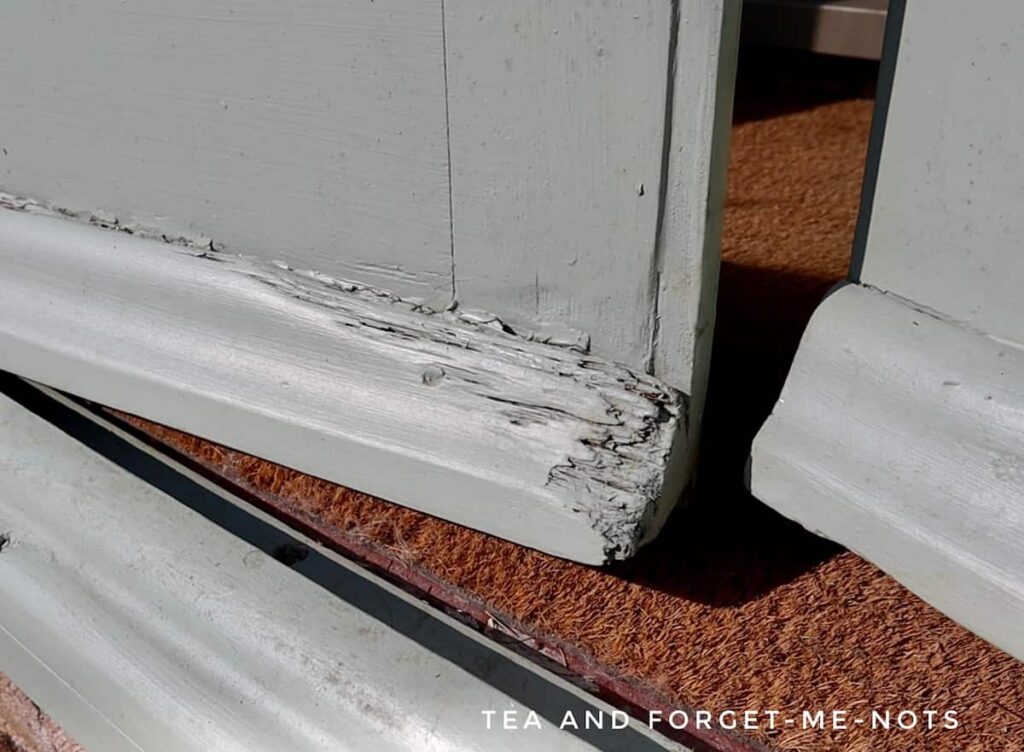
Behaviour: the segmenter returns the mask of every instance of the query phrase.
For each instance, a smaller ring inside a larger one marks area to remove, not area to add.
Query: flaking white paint
[[[631,556],[654,533],[677,498],[683,481],[669,467],[686,449],[686,396],[651,377],[574,349],[536,342],[503,331],[498,319],[430,309],[389,292],[310,271],[155,240],[49,215],[53,212],[30,202],[21,211],[0,209],[0,262],[8,271],[0,281],[0,368],[302,470],[558,555],[592,563]]]
[[[0,7],[0,62],[33,74],[0,79],[0,189],[36,199],[6,202],[39,215],[43,205],[120,235],[1,217],[7,236],[7,368],[326,477],[569,557],[592,561],[628,556],[654,534],[690,477],[707,373],[739,0],[672,0],[499,3],[456,0],[299,1],[186,0],[168,8],[149,0],[54,6],[16,0]],[[405,473],[381,471],[381,456],[415,458]],[[292,427],[292,441],[258,434],[279,419]],[[341,446],[361,446],[363,461],[334,459]],[[493,493],[502,518],[472,498]],[[139,240],[142,235],[188,249],[177,253]],[[429,492],[412,466],[439,480]],[[281,377],[270,386],[261,368]]]
[[[545,341],[592,348],[595,354],[656,375],[688,393],[701,390],[704,355],[694,357],[699,340],[710,328],[735,47],[739,0],[492,2],[394,0],[290,3],[184,0],[171,7],[149,0],[51,5],[15,0],[0,7],[0,66],[32,73],[0,80],[0,191],[177,235],[213,237],[221,248],[383,287],[440,310],[456,300],[463,309],[490,310],[515,330]]]

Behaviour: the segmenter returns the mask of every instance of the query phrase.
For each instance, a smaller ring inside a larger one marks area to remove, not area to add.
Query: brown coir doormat
[[[69,737],[26,696],[4,676],[0,674],[0,752],[85,752]]]
[[[851,724],[849,730],[759,729],[745,734],[754,743],[784,750],[1004,752],[1024,750],[1024,666],[942,616],[867,562],[802,530],[751,498],[743,486],[744,464],[752,437],[771,408],[808,317],[827,290],[846,273],[855,221],[871,110],[871,66],[746,52],[740,68],[712,376],[697,494],[688,507],[677,510],[661,537],[630,563],[605,571],[558,560],[144,421],[133,420],[134,425],[277,506],[305,525],[362,548],[377,565],[416,580],[427,591],[436,586],[506,633],[519,634],[562,662],[590,664],[654,704],[712,710],[772,709],[795,719],[805,710],[847,710],[852,718],[879,711],[956,710],[959,729],[882,730]]]

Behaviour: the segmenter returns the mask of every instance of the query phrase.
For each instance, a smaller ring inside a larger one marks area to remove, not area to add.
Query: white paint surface
[[[709,327],[707,300],[713,301],[719,238],[717,219],[721,209],[739,4],[730,0],[645,0],[634,2],[482,2],[446,0],[456,289],[462,304],[485,308],[522,325],[571,342],[587,336],[596,353],[653,373],[689,393],[697,337]]]
[[[871,560],[930,603],[1009,653],[1024,660],[1024,352],[923,312],[911,303],[875,290],[849,285],[830,295],[818,309],[805,334],[779,402],[754,442],[751,469],[753,494],[813,531],[838,541]]]
[[[318,274],[160,242],[45,215],[39,207],[28,204],[23,211],[0,211],[0,368],[231,446],[261,457],[557,555],[594,564],[630,556],[655,533],[683,488],[678,458],[687,454],[685,396],[651,377],[564,347],[528,341],[454,314],[427,311],[380,290],[351,285]]]
[[[82,3],[5,0],[0,9],[0,190],[80,211],[102,212],[174,235],[205,235],[230,250],[268,258],[282,258],[329,274],[360,279],[442,307],[451,300],[451,257],[442,18],[440,0],[304,0],[297,2],[222,0],[92,0]]]
[[[0,77],[0,190],[78,212],[94,213],[168,234],[212,239],[216,247],[385,288],[440,309],[457,300],[462,309],[492,311],[521,333],[556,342],[591,343],[595,354],[653,374],[688,393],[703,383],[697,340],[711,328],[739,0],[532,0],[516,3],[461,0],[306,0],[284,4],[267,0],[182,0],[169,5],[152,0],[97,0],[80,4],[10,0],[0,5],[0,67],[20,74]]]
[[[870,225],[859,281],[908,298],[992,335],[1024,344],[1024,211],[1024,76],[1024,14],[1015,0],[990,1],[980,5],[950,0],[931,0],[925,3],[907,2],[879,165]]]

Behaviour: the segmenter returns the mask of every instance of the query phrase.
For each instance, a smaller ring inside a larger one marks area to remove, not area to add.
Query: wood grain
[[[378,0],[371,2],[312,0],[284,4],[267,0],[183,0],[172,5],[154,0],[98,0],[75,4],[9,0],[0,9],[0,161],[0,189],[74,209],[116,216],[125,224],[138,223],[174,235],[204,236],[218,247],[271,259],[281,258],[334,275],[359,279],[444,307],[452,298],[442,18],[440,0]]]
[[[725,135],[732,86],[737,3],[655,0],[639,2],[477,2],[446,0],[446,11],[456,289],[461,305],[487,308],[517,325],[558,341],[591,341],[595,353],[655,373],[689,391],[701,301],[714,293],[701,287],[702,265],[718,252],[719,225],[704,219],[721,215]],[[666,209],[685,218],[675,220],[667,237],[661,238],[661,218]],[[659,313],[658,298],[677,297]]]
[[[657,531],[681,491],[678,455],[687,453],[685,396],[654,378],[568,348],[530,341],[451,311],[433,311],[383,291],[340,281],[313,271],[153,240],[52,215],[45,207],[25,203],[21,211],[0,208],[0,264],[9,271],[0,279],[0,368],[231,446],[557,555],[590,563],[629,557]]]
[[[955,0],[937,0],[925,6],[907,2],[882,140],[870,224],[857,271],[859,281],[900,295],[995,336],[1024,344],[1024,294],[1020,293],[1024,271],[1024,215],[1020,210],[1024,195],[1024,130],[1021,126],[1024,85],[1020,73],[1024,65],[1024,18],[1017,3],[1007,0],[986,3],[983,11]]]

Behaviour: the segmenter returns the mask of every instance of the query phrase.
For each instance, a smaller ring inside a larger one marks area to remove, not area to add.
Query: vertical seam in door
[[[440,0],[442,41],[443,67],[445,107],[445,134],[447,154],[448,208],[450,253],[451,277],[451,296],[450,307],[455,307],[457,303],[457,294],[455,268],[454,230],[453,203],[451,130],[450,113],[450,100],[447,43],[446,14],[445,0]]]
[[[860,204],[848,274],[850,280],[859,282],[863,268],[883,145],[890,101],[895,80],[906,1],[902,0],[892,0],[888,5],[879,73],[863,179]]]
[[[669,171],[672,145],[672,129],[676,60],[679,32],[680,13],[679,0],[672,0],[670,15],[670,35],[668,47],[667,73],[661,166],[658,196],[658,207],[648,296],[650,301],[649,340],[644,367],[646,372],[653,375],[660,332],[660,317],[659,304],[664,251],[663,229],[667,207]]]

